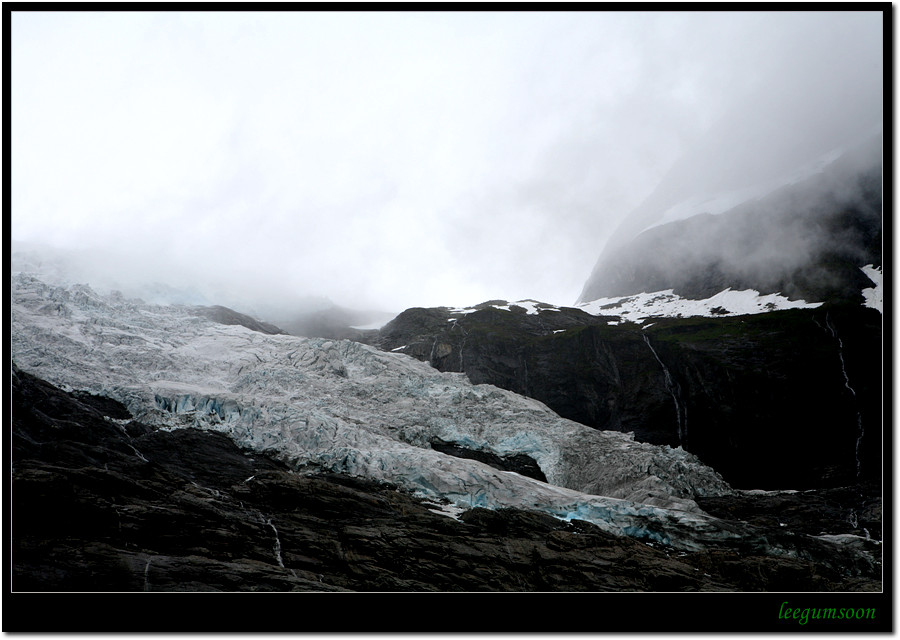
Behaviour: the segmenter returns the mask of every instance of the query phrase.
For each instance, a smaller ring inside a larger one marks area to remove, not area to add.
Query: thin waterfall
[[[257,510],[252,513],[245,510],[248,515],[254,515],[257,522],[271,528],[274,534],[275,542],[273,550],[276,561],[281,568],[285,568],[281,552],[282,547],[278,531],[270,517],[267,517]]]
[[[281,545],[279,535],[277,529],[270,518],[264,523],[271,527],[274,533],[275,537],[275,543],[274,550],[275,556],[279,566],[283,569],[285,566],[282,559],[281,550]]]
[[[463,326],[459,324],[458,319],[453,319],[453,323],[450,330],[452,333],[453,329],[459,328],[462,332],[463,336],[459,346],[459,371],[465,373],[464,364],[464,348],[468,333]],[[434,344],[432,350],[432,356],[434,351]]]
[[[864,435],[864,428],[861,414],[857,400],[857,395],[850,383],[850,380],[847,372],[843,355],[843,344],[841,339],[833,325],[831,324],[829,315],[826,313],[826,327],[838,344],[838,356],[844,381],[844,386],[851,394],[854,400],[856,406],[857,428],[857,438],[855,448],[856,476],[858,484],[862,481],[861,472],[861,446]]]
[[[435,337],[429,358],[429,364],[431,364],[431,366],[435,366],[434,355],[435,355],[436,345],[439,338]]]
[[[528,378],[528,374],[527,359],[523,353],[521,354],[523,367],[524,376],[524,380],[523,393],[528,396],[528,389],[529,385]]]
[[[845,388],[851,393],[856,407],[857,427],[857,437],[855,447],[856,479],[859,490],[859,496],[862,500],[861,446],[864,435],[864,428],[857,398],[856,392],[850,384],[850,380],[846,370],[845,362],[843,356],[843,343],[837,331],[830,321],[830,315],[826,313],[825,320],[826,326],[832,337],[837,341],[838,347],[838,356],[844,381]],[[859,526],[858,515],[855,508],[851,508],[848,521],[855,530]]]
[[[683,413],[681,405],[678,398],[679,390],[668,369],[656,352],[646,334],[642,334],[644,340],[663,370],[666,387],[669,391],[674,403],[676,411],[677,431],[679,445],[686,446],[685,427],[686,429],[686,415],[683,420]]]
[[[152,560],[152,558],[147,560],[144,571],[144,591],[147,592],[151,591],[151,587],[149,579],[149,571]]]

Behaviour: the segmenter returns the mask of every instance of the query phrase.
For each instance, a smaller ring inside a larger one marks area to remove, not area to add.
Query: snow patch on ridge
[[[883,273],[881,267],[874,267],[871,263],[861,268],[864,274],[874,283],[874,287],[862,289],[862,293],[865,299],[864,306],[875,309],[883,314]]]
[[[518,307],[524,310],[527,315],[537,315],[542,311],[553,311],[557,312],[561,310],[554,305],[529,299],[509,303],[506,301],[497,301],[489,303],[484,303],[471,307],[450,308],[449,313],[456,315],[465,315],[490,307],[511,312],[513,307]]]
[[[764,295],[755,290],[734,291],[728,288],[711,297],[703,300],[693,300],[683,298],[670,289],[649,293],[642,293],[630,296],[601,298],[589,302],[579,303],[576,307],[590,314],[619,316],[623,320],[641,323],[647,318],[670,317],[690,317],[701,316],[710,317],[755,314],[784,309],[805,308],[816,308],[823,303],[808,303],[802,300],[793,301],[777,293]]]
[[[607,323],[613,325],[629,322],[641,323],[648,318],[671,317],[691,317],[700,316],[711,317],[756,314],[785,309],[806,308],[816,308],[823,303],[808,303],[802,300],[791,300],[778,293],[762,295],[756,290],[735,291],[728,288],[709,298],[702,300],[693,300],[683,298],[670,289],[627,296],[609,297],[576,304],[574,308],[593,315],[619,317]],[[560,307],[531,300],[513,302],[495,301],[470,307],[448,309],[452,315],[447,322],[455,322],[459,316],[473,313],[485,308],[492,308],[509,311],[514,307],[522,307],[528,315],[536,315],[543,311],[561,311]]]

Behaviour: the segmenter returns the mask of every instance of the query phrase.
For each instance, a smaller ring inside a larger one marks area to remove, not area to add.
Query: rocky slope
[[[844,486],[859,483],[881,484],[882,364],[881,313],[861,305],[838,305],[719,317],[657,318],[623,323],[620,316],[592,315],[578,308],[560,308],[524,302],[510,305],[487,303],[471,309],[409,309],[383,328],[376,342],[380,348],[412,355],[443,371],[462,371],[475,383],[488,383],[538,399],[564,417],[598,429],[633,433],[637,441],[683,447],[717,470],[734,486],[749,489],[800,489]]]
[[[851,536],[822,537],[815,529],[833,526],[832,513],[811,510],[802,523],[813,535],[789,533],[782,522],[758,518],[753,527],[739,522],[747,510],[741,501],[727,502],[731,528],[744,531],[745,537],[694,551],[681,551],[612,534],[583,520],[566,521],[530,510],[475,508],[461,513],[386,483],[324,472],[302,473],[267,455],[242,449],[221,433],[198,429],[159,430],[131,418],[126,407],[109,398],[65,392],[12,366],[12,591],[536,591],[835,591],[876,591],[880,589],[880,544]],[[773,557],[772,546],[788,552]],[[755,495],[757,509],[767,498]]]
[[[271,335],[282,334],[286,332],[275,325],[257,320],[249,315],[243,314],[226,307],[219,305],[212,305],[210,306],[195,306],[189,308],[189,312],[195,315],[200,316],[221,324],[228,325],[239,325],[249,329]]]

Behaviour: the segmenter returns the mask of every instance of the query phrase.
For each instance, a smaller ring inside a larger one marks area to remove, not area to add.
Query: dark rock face
[[[226,325],[240,325],[252,330],[271,335],[283,334],[286,332],[274,325],[269,323],[259,321],[249,316],[220,305],[215,305],[211,306],[204,306],[192,307],[191,312],[195,315],[205,317],[215,322]]]
[[[789,530],[815,536],[826,534],[835,535],[851,534],[866,535],[876,539],[882,539],[882,501],[877,492],[848,488],[839,488],[794,492],[736,494],[728,497],[708,497],[698,499],[698,504],[709,514],[727,520],[739,520],[764,528],[785,527]]]
[[[542,481],[547,483],[547,478],[534,459],[524,454],[517,454],[509,456],[499,456],[491,452],[474,450],[456,444],[436,439],[430,442],[431,448],[440,452],[457,457],[478,460],[500,470],[513,472]]]
[[[729,478],[734,486],[750,488],[826,488],[868,483],[881,485],[883,469],[881,463],[883,353],[881,349],[881,317],[879,313],[859,306],[788,311],[707,322],[664,321],[646,331],[662,361],[668,364],[682,403],[683,445]]]
[[[531,314],[488,307],[465,315],[453,315],[446,309],[409,309],[383,328],[375,344],[384,350],[397,350],[426,361],[441,371],[463,371],[473,383],[487,383],[538,399],[564,417],[600,429],[633,432],[639,441],[683,447],[720,472],[733,486],[752,489],[801,489],[881,482],[881,383],[883,376],[880,313],[855,304],[734,317],[663,319],[645,323],[646,329],[634,324],[608,325],[608,319],[568,308]]]
[[[763,526],[748,529],[748,540],[770,539],[796,552],[789,557],[774,557],[748,543],[687,553],[609,535],[592,525],[519,510],[470,510],[456,520],[434,512],[434,507],[390,486],[336,475],[303,475],[263,456],[244,453],[221,434],[191,429],[159,432],[137,422],[118,418],[125,409],[110,401],[69,394],[12,367],[12,589],[18,591],[531,591],[880,590],[880,546],[870,541],[865,552]]]
[[[763,293],[780,293],[794,300],[862,302],[860,290],[871,285],[858,268],[870,264],[881,266],[883,217],[881,145],[872,143],[841,158],[823,172],[718,215],[702,214],[648,229],[629,241],[603,251],[581,294],[580,301],[669,289],[686,298],[705,299],[729,287],[735,290],[754,289]]]

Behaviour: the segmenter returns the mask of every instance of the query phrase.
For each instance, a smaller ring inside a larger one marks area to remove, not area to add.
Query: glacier
[[[53,286],[32,274],[17,273],[12,276],[12,357],[19,367],[68,390],[82,390],[121,401],[139,421],[164,430],[194,428],[223,432],[245,449],[268,453],[300,472],[331,471],[387,482],[426,498],[458,509],[515,507],[546,512],[560,519],[585,519],[610,532],[687,549],[739,536],[697,507],[695,497],[730,495],[732,490],[719,474],[682,449],[636,442],[630,434],[595,430],[562,418],[540,402],[486,384],[474,385],[461,373],[443,373],[403,353],[385,352],[357,342],[262,334],[238,325],[223,325],[191,313],[190,307],[153,305],[117,294],[99,294],[86,285]],[[430,447],[437,440],[502,456],[525,454],[537,463],[548,482],[501,470],[475,460],[451,456]]]

